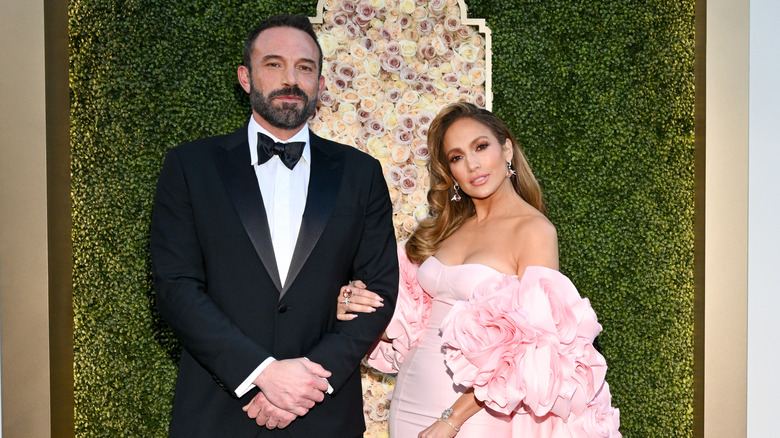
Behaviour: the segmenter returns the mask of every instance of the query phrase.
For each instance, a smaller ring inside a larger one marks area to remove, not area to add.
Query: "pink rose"
[[[485,108],[486,102],[486,97],[484,93],[475,93],[473,96],[472,103],[473,103],[477,106],[483,108]]]
[[[416,166],[414,165],[407,165],[402,168],[403,175],[409,178],[416,180],[418,176],[418,170]]]
[[[383,120],[377,119],[372,119],[367,125],[366,123],[366,128],[372,135],[379,136],[383,135],[385,129]]]
[[[414,130],[415,126],[415,118],[408,114],[402,114],[399,118],[398,124],[403,130],[410,131]]]
[[[359,108],[355,111],[357,111],[357,115],[358,121],[365,124],[367,121],[371,119],[371,112],[369,112],[362,108]],[[376,134],[371,134],[374,135],[378,135]]]
[[[472,31],[469,26],[462,25],[464,26],[460,26],[457,30],[457,34],[459,38],[464,39],[470,39],[471,37]]]
[[[393,73],[399,73],[404,64],[404,61],[400,55],[386,55],[382,57],[382,67],[387,71]]]
[[[404,176],[400,166],[394,165],[387,168],[386,174],[386,178],[391,185],[395,186],[399,186],[401,183],[401,181]]]
[[[367,3],[360,3],[357,7],[356,11],[357,13],[357,17],[367,22],[374,18],[376,15],[376,10],[371,4]]]
[[[334,13],[332,17],[331,16],[331,21],[334,25],[339,26],[344,26],[349,20],[349,19],[346,13],[342,11],[337,11],[339,12]]]
[[[412,131],[401,130],[397,130],[394,137],[397,144],[402,145],[406,145],[411,144],[414,138],[414,135]]]
[[[455,32],[459,29],[460,25],[459,19],[457,17],[451,16],[445,19],[444,23],[445,29],[446,29],[451,32]]]
[[[446,0],[431,0],[428,5],[429,9],[432,13],[436,15],[440,15],[444,10],[446,4]]]
[[[320,95],[319,99],[322,104],[326,106],[331,106],[335,102],[335,98],[333,94],[329,91],[328,90],[324,90]]]
[[[418,76],[417,72],[413,69],[407,66],[401,69],[400,76],[403,81],[409,83],[416,81]]]
[[[360,28],[356,24],[351,21],[349,21],[345,26],[346,31],[350,38],[354,38],[358,35],[360,34]]]
[[[428,149],[426,145],[420,145],[414,149],[413,153],[415,160],[425,160],[425,161],[429,160],[430,156],[429,150]]]
[[[354,20],[353,20],[356,25],[361,28],[365,28],[372,22],[369,20],[365,20],[360,17],[355,17]]]
[[[399,42],[397,41],[390,41],[385,47],[385,52],[391,55],[399,55],[401,51],[401,46]]]
[[[357,75],[357,70],[352,66],[348,64],[344,63],[339,63],[337,70],[337,74],[342,77],[348,80],[354,79]]]
[[[435,117],[435,113],[429,110],[423,110],[418,113],[416,117],[416,121],[419,126],[429,126],[431,122]]]
[[[421,20],[417,23],[417,28],[420,33],[424,35],[430,33],[433,28],[432,20],[428,18]]]
[[[424,43],[418,47],[419,56],[429,60],[433,59],[436,55],[435,49],[432,44],[428,43]]]
[[[402,95],[402,94],[401,90],[395,87],[388,89],[385,95],[386,99],[390,102],[394,103],[399,101]]]
[[[368,53],[373,53],[376,49],[376,45],[375,41],[371,38],[367,36],[361,38],[361,42],[360,40],[361,45],[365,48]]]
[[[349,80],[341,76],[336,76],[331,79],[331,81],[332,85],[337,89],[340,91],[344,91],[345,90],[349,87]]]
[[[355,12],[357,5],[357,3],[353,0],[342,0],[341,3],[341,9],[346,12],[351,14],[351,13]]]
[[[327,63],[326,68],[327,75],[332,77],[337,76],[338,73],[339,63],[335,61],[332,61]]]
[[[442,80],[446,83],[450,85],[454,85],[458,83],[458,76],[455,72],[451,72],[442,76]]]
[[[417,186],[416,180],[410,177],[404,176],[402,178],[399,186],[402,193],[406,194],[410,194],[414,192]]]

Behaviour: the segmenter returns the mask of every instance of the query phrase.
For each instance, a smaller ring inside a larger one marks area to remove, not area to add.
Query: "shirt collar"
[[[295,142],[304,142],[305,144],[302,154],[301,159],[310,165],[311,161],[310,142],[310,135],[308,124],[306,124],[293,136],[289,139],[283,142],[269,132],[257,122],[254,118],[250,116],[250,120],[248,124],[248,140],[250,151],[250,159],[253,166],[257,165],[257,133],[260,132],[266,135],[275,141],[284,143]],[[277,159],[279,157],[273,157]]]

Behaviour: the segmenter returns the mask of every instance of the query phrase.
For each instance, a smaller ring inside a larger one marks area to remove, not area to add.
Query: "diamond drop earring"
[[[454,194],[452,198],[451,197],[451,201],[459,202],[461,199],[461,197],[458,190],[459,190],[459,186],[457,182],[455,182],[454,185]]]
[[[517,176],[515,175],[517,174],[512,165],[511,161],[508,161],[507,164],[507,169],[508,167],[507,173],[507,177],[510,178],[513,176]]]

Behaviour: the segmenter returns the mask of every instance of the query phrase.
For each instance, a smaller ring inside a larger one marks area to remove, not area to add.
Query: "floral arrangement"
[[[429,185],[427,135],[429,125],[440,109],[451,102],[468,101],[482,107],[489,107],[488,38],[465,21],[465,4],[456,0],[320,0],[318,7],[323,24],[314,24],[323,52],[323,74],[326,78],[326,89],[321,93],[319,110],[309,124],[312,131],[323,137],[359,148],[381,161],[392,201],[397,240],[405,240],[416,227],[418,221],[428,215],[427,192]],[[365,362],[362,366],[366,438],[388,438],[387,419],[394,378],[370,367]]]
[[[457,0],[324,0],[319,3],[324,9],[322,25],[315,25],[323,52],[323,72],[328,87],[321,94],[321,104],[310,124],[311,129],[320,136],[359,148],[380,160],[387,180],[394,211],[394,222],[399,240],[405,239],[428,213],[426,196],[429,185],[429,175],[426,167],[429,156],[426,143],[428,126],[440,109],[449,103],[466,100],[484,108],[487,103],[486,37],[461,21],[461,7]]]

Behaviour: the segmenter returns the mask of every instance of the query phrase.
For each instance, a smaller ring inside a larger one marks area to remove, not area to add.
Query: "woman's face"
[[[463,118],[454,122],[446,131],[443,141],[443,152],[448,162],[451,173],[464,192],[474,199],[484,199],[496,192],[501,185],[507,181],[507,162],[511,160],[512,154],[511,142],[507,139],[504,144],[500,144],[492,130],[487,126],[473,119]]]

